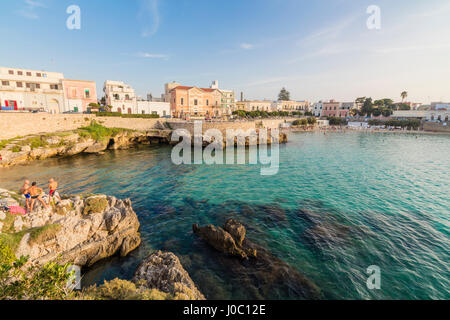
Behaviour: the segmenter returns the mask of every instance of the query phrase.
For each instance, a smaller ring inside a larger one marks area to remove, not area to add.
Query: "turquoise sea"
[[[232,216],[247,226],[249,239],[266,248],[274,255],[298,270],[320,288],[325,299],[450,299],[450,136],[351,132],[346,133],[290,133],[288,144],[280,147],[280,170],[276,176],[260,176],[260,165],[213,166],[203,165],[174,166],[170,158],[171,148],[167,146],[145,147],[130,150],[109,152],[101,156],[83,156],[67,159],[52,159],[0,170],[0,187],[17,191],[23,179],[37,180],[43,186],[51,176],[60,181],[63,191],[70,194],[82,192],[103,193],[131,199],[141,222],[142,246],[127,258],[113,258],[99,263],[84,273],[84,285],[118,277],[130,279],[137,265],[153,250],[167,250],[175,253],[207,299],[298,299],[288,283],[270,283],[270,274],[264,274],[264,267],[247,268],[244,262],[237,267],[231,264],[239,263],[214,251],[192,233],[192,224],[222,224]],[[375,264],[381,268],[381,290],[368,290],[366,268]]]

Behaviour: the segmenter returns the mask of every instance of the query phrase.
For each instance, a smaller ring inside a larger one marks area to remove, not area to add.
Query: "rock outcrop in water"
[[[18,216],[3,212],[5,217],[1,222],[0,236],[8,239],[12,242],[16,256],[29,256],[29,263],[44,264],[51,261],[56,261],[60,263],[70,263],[80,266],[90,266],[102,259],[118,254],[125,256],[138,247],[141,241],[139,231],[140,225],[136,214],[133,210],[130,200],[120,200],[114,197],[101,195],[84,197],[76,196],[65,200],[45,210],[39,203],[32,213],[22,216]],[[12,199],[22,200],[6,190],[0,190],[2,194],[10,194]]]
[[[203,227],[193,226],[194,233],[203,239],[214,248],[227,255],[217,254],[218,263],[224,270],[241,279],[242,290],[246,290],[255,299],[263,299],[268,297],[275,296],[275,292],[282,292],[281,296],[288,296],[293,299],[318,299],[322,298],[321,290],[310,280],[308,279],[299,271],[272,254],[266,249],[252,242],[245,238],[246,230],[244,226],[234,219],[230,219],[225,223],[224,228],[216,227],[211,225]]]
[[[224,226],[224,229],[210,225],[203,227],[196,225],[193,226],[193,231],[207,242],[213,247],[218,250],[233,256],[237,256],[244,259],[250,257],[256,257],[256,253],[253,249],[243,247],[243,242],[245,238],[246,230],[241,224],[231,218]]]
[[[172,253],[159,251],[149,256],[146,260],[144,260],[136,271],[133,280],[136,283],[141,283],[146,287],[152,289],[157,289],[163,292],[171,294],[178,299],[187,300],[205,300],[204,296],[198,289],[186,271],[181,264],[177,256]]]

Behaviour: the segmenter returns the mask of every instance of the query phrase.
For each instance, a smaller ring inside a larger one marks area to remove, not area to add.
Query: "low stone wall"
[[[264,128],[273,129],[278,129],[283,124],[287,122],[291,122],[295,120],[294,118],[292,119],[268,119],[264,120],[242,121],[236,121],[214,122],[203,122],[202,125],[203,133],[210,129],[217,129],[225,134],[227,129],[237,130],[241,129],[245,131],[252,129],[258,128],[262,125]],[[187,129],[192,135],[194,132],[194,121],[179,121],[169,120],[168,122],[170,129],[174,130],[179,129]]]
[[[188,130],[193,134],[194,123],[173,119],[152,119],[132,118],[110,117],[97,117],[91,114],[50,114],[40,113],[36,114],[30,113],[0,113],[0,140],[38,134],[52,133],[62,131],[74,130],[89,124],[93,119],[107,127],[123,128],[135,130],[141,130],[162,129],[159,124],[169,123],[171,129],[178,129],[183,128]],[[263,119],[265,120],[243,121],[211,122],[203,122],[203,130],[214,129],[218,129],[225,133],[226,129],[243,130],[255,129],[262,124],[266,128],[279,128],[281,124],[295,120],[296,119]]]
[[[426,122],[423,125],[423,129],[424,131],[435,132],[443,132],[450,133],[450,122],[445,126],[442,124],[440,123]]]
[[[62,131],[75,130],[90,123],[94,119],[101,123],[105,126],[138,130],[148,130],[156,128],[158,122],[165,122],[165,119],[151,119],[108,117],[99,117],[89,114],[48,114],[40,113],[36,114],[30,113],[0,113],[0,140],[36,134],[51,133]]]

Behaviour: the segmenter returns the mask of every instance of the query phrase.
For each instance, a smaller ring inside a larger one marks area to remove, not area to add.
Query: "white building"
[[[170,102],[150,101],[137,101],[137,113],[142,114],[156,114],[162,117],[170,116]]]
[[[8,68],[0,67],[0,106],[2,110],[40,110],[54,113],[58,113],[64,110],[64,94],[62,84],[65,75],[61,73],[24,69]]]
[[[394,111],[393,115],[392,116],[393,118],[404,119],[411,119],[409,118],[429,121],[435,121],[448,122],[450,117],[450,110],[426,110],[422,111],[418,110],[409,110],[407,111]]]
[[[313,115],[317,117],[321,117],[322,116],[323,106],[323,101],[319,101],[319,102],[313,104],[312,111]]]
[[[163,94],[162,98],[153,98],[151,94],[147,94],[147,101],[141,98],[136,96],[135,91],[131,86],[119,81],[113,81],[107,80],[104,85],[104,90],[106,97],[106,104],[112,107],[112,112],[117,112],[129,114],[156,114],[162,117],[170,115],[170,102],[166,102]],[[172,84],[166,86],[166,90],[172,85]]]
[[[117,112],[129,114],[134,114],[138,113],[137,106],[137,101],[134,89],[130,86],[121,81],[115,81],[107,80],[104,85],[104,92],[106,96],[106,101],[107,105],[112,107],[112,112]]]

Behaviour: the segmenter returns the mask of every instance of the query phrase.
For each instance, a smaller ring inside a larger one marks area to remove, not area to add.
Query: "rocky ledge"
[[[83,197],[79,196],[69,197],[58,204],[45,209],[40,205],[36,204],[36,208],[32,213],[25,215],[14,215],[6,211],[0,211],[0,238],[10,245],[18,258],[22,256],[29,256],[29,262],[41,265],[51,261],[56,261],[60,263],[70,263],[80,266],[90,266],[100,260],[119,254],[124,257],[140,245],[139,222],[136,214],[133,210],[130,200],[121,200],[111,196],[98,195]],[[4,190],[0,190],[0,197],[2,202],[11,205],[19,204],[23,206],[23,201],[17,194]]]
[[[172,130],[164,130],[136,131],[124,129],[111,129],[96,125],[96,127],[86,127],[92,131],[80,129],[76,131],[64,132],[13,139],[4,143],[6,143],[0,151],[0,167],[7,167],[26,163],[35,160],[42,160],[54,157],[68,157],[80,154],[97,154],[102,153],[107,150],[127,149],[137,145],[148,145],[164,143],[169,143]]]

